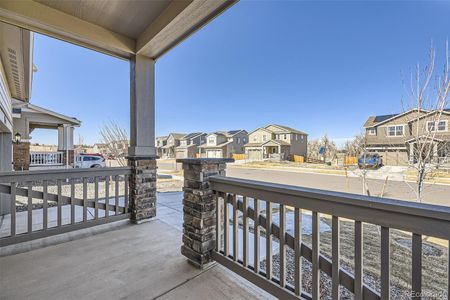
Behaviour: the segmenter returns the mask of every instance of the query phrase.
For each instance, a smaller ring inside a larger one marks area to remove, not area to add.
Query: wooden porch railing
[[[389,299],[391,283],[390,233],[392,228],[411,233],[412,254],[411,293],[413,299],[420,299],[422,290],[422,236],[430,236],[446,240],[450,240],[450,208],[438,206],[311,189],[218,176],[210,177],[211,188],[214,192],[216,201],[216,247],[212,255],[215,260],[280,299],[320,299],[320,270],[332,280],[332,299],[339,299],[341,285],[354,294],[354,299]],[[381,294],[363,283],[363,222],[380,226],[380,247],[381,251],[380,270]],[[354,221],[354,271],[352,275],[340,266],[340,222],[343,218]],[[320,235],[320,220],[321,214],[332,216],[331,260],[321,254]],[[302,276],[301,257],[312,263],[312,294],[306,293],[302,288]],[[309,211],[312,215],[312,242],[310,247],[302,241],[302,219],[303,211]],[[286,246],[295,251],[294,276],[294,285],[287,284]],[[272,239],[278,239],[280,249],[279,278],[273,277],[272,256]],[[265,230],[267,259],[265,270],[260,268],[260,233]],[[286,232],[286,208],[294,210],[294,235]],[[272,204],[279,204],[279,225],[272,221]],[[242,212],[242,240],[238,233],[238,212]],[[254,262],[249,261],[249,248],[253,248]],[[249,219],[254,221],[253,233],[249,229]],[[266,214],[261,213],[260,200],[265,206]],[[249,246],[249,237],[252,233],[254,238],[254,244]],[[243,253],[239,254],[240,242]],[[450,267],[448,261],[447,274]],[[238,259],[241,254],[243,259]]]
[[[3,246],[58,234],[119,220],[128,218],[128,180],[131,170],[128,166],[117,168],[76,169],[66,170],[25,171],[17,172],[6,172],[0,173],[0,195],[10,197],[10,213],[3,216],[3,224],[0,228],[0,247]],[[20,196],[26,203],[26,211],[21,212],[17,210],[17,200]],[[32,209],[36,204],[33,199],[42,200],[38,209]],[[99,184],[104,185],[103,197],[99,196]],[[120,185],[123,185],[124,194],[120,195]],[[89,196],[89,184],[94,186]],[[61,192],[66,186],[66,193]],[[54,191],[49,190],[51,185]]]

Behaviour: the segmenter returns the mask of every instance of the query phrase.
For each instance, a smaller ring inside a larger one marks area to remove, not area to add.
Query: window
[[[431,121],[427,122],[427,129],[429,132],[438,131],[447,131],[447,121],[445,120],[441,121],[436,121],[438,122]]]
[[[214,144],[214,138],[212,137],[208,139],[208,143],[210,144]]]
[[[367,128],[368,135],[376,135],[376,129],[374,128],[369,128],[368,130]]]
[[[398,136],[403,136],[404,134],[404,125],[398,125],[396,126],[388,126],[387,129],[387,135],[391,137]]]
[[[446,131],[447,129],[447,121],[439,121],[438,124],[437,128],[439,132],[440,131]]]
[[[287,139],[287,137],[285,133],[283,136],[283,139]]]
[[[303,142],[304,139],[304,135],[301,135],[301,139]]]
[[[241,138],[239,137],[237,137],[237,144],[240,144],[241,140]]]
[[[244,136],[242,139],[243,144],[247,143],[246,142],[246,138]]]
[[[267,136],[265,135],[263,135],[263,141],[266,141],[267,140]]]
[[[255,142],[257,141],[257,137],[255,135],[253,138],[254,143]]]

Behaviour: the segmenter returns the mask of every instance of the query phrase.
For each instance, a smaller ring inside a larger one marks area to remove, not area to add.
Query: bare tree
[[[101,138],[106,147],[107,155],[111,157],[116,160],[120,166],[126,166],[127,162],[126,157],[128,153],[128,144],[129,146],[128,135],[126,130],[119,126],[117,122],[111,121],[107,124],[104,124],[100,131]]]
[[[444,142],[439,139],[439,133],[447,129],[447,121],[444,121],[444,116],[450,114],[446,110],[449,103],[450,85],[449,49],[447,40],[445,47],[445,56],[442,71],[436,71],[436,67],[435,63],[436,57],[435,50],[432,46],[429,51],[428,63],[423,69],[418,63],[411,75],[410,97],[409,106],[402,102],[405,111],[414,111],[408,122],[411,135],[409,168],[415,170],[415,186],[409,185],[413,190],[418,201],[421,202],[423,198],[425,184],[425,180],[432,174],[435,169],[440,168],[443,163],[448,163],[448,158],[450,157],[449,144]]]

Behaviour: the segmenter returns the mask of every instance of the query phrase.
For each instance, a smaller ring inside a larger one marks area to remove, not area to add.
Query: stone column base
[[[206,267],[213,261],[212,256],[212,251],[214,250],[216,237],[216,203],[214,197],[213,192],[210,188],[209,181],[210,176],[218,175],[225,176],[226,162],[233,162],[233,159],[199,159],[190,158],[186,159],[179,159],[176,161],[183,164],[184,177],[183,220],[183,234],[181,250],[182,255],[188,258],[190,263],[202,269]]]
[[[132,169],[129,181],[129,186],[130,200],[129,204],[130,220],[134,223],[139,224],[147,221],[156,216],[156,187],[157,171],[156,156],[149,156],[145,157],[139,156],[131,156],[126,158],[128,159],[128,164]]]

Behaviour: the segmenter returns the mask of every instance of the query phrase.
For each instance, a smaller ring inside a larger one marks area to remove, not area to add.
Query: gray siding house
[[[206,143],[206,139],[207,133],[197,132],[196,133],[192,133],[188,134],[181,138],[180,143],[180,144],[175,150],[175,154],[176,158],[195,158],[198,153],[199,153],[199,149],[198,147]]]
[[[249,141],[245,146],[245,152],[249,160],[259,160],[271,158],[282,159],[289,159],[294,155],[307,156],[307,142],[308,134],[304,132],[282,125],[271,124],[264,127],[258,128],[249,134]]]
[[[450,115],[450,109],[446,109],[441,115],[438,111],[431,111],[414,109],[403,113],[398,114],[374,116],[369,117],[364,125],[366,142],[366,150],[370,153],[377,153],[381,155],[383,159],[383,163],[387,165],[406,165],[410,162],[414,162],[415,158],[419,154],[417,148],[417,139],[426,139],[432,149],[432,154],[435,159],[450,157],[450,133],[449,129]]]
[[[232,157],[232,154],[243,154],[245,150],[244,151],[244,146],[248,140],[248,134],[246,130],[233,130],[231,131],[222,131],[211,133],[206,136],[206,144],[199,147],[202,153],[202,157],[213,158],[227,158]]]

